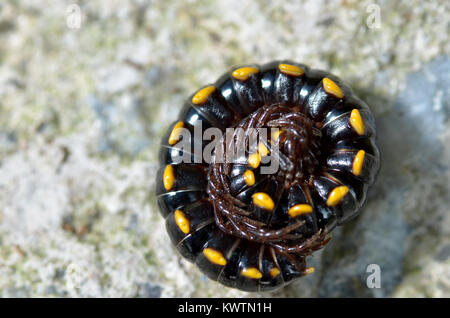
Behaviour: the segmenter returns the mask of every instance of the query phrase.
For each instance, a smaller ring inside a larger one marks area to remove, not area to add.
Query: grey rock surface
[[[450,153],[450,5],[448,1],[355,1],[304,0],[300,1],[229,0],[207,1],[79,1],[77,7],[80,11],[79,25],[70,2],[10,0],[0,3],[0,297],[259,297],[450,297],[450,175],[449,171]],[[376,118],[383,165],[360,218],[335,231],[331,244],[310,259],[317,272],[272,294],[247,293],[227,288],[209,280],[192,265],[178,256],[169,241],[153,195],[159,141],[168,125],[174,120],[186,97],[199,87],[211,82],[234,64],[261,63],[285,58],[329,70],[347,81],[371,107]],[[381,270],[381,288],[367,288],[367,266],[376,263]]]

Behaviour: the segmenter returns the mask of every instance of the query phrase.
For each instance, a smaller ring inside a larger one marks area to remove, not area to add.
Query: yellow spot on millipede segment
[[[248,278],[254,279],[258,279],[262,278],[263,275],[262,274],[258,269],[254,267],[249,267],[251,268],[243,268],[241,272],[242,276],[244,276]]]
[[[261,142],[260,142],[258,146],[258,151],[261,156],[267,156],[269,153],[269,151],[267,147]]]
[[[344,96],[342,91],[340,88],[335,82],[328,78],[324,78],[323,81],[323,87],[326,93],[330,94],[338,98],[343,98],[343,96]]]
[[[271,197],[267,194],[263,192],[258,192],[252,195],[253,201],[253,203],[257,206],[261,208],[263,208],[269,211],[272,211],[274,207],[274,203]]]
[[[190,222],[186,215],[180,210],[176,210],[174,214],[175,221],[177,225],[183,233],[188,234],[190,231]]]
[[[168,141],[169,145],[173,145],[177,143],[179,140],[181,132],[181,128],[185,127],[184,126],[184,122],[180,121],[176,123],[169,137]]]
[[[208,86],[200,90],[194,95],[192,99],[192,103],[197,105],[205,103],[210,95],[216,90],[216,87],[214,86]]]
[[[261,157],[259,153],[253,153],[255,154],[250,154],[248,158],[248,162],[249,166],[250,166],[255,169],[258,168],[259,165],[261,160]]]
[[[304,274],[307,275],[314,273],[315,269],[314,267],[307,267],[305,270]]]
[[[269,273],[270,273],[271,277],[275,277],[279,275],[280,274],[280,270],[276,267],[275,267],[271,269]]]
[[[163,175],[163,183],[166,190],[171,190],[175,182],[175,176],[173,167],[171,165],[167,165],[165,168]]]
[[[245,182],[248,186],[253,186],[255,183],[255,177],[253,171],[249,170],[246,170],[243,175]]]
[[[227,263],[227,261],[222,253],[222,252],[216,250],[211,248],[205,248],[203,251],[204,256],[211,262],[217,265],[225,266]]]
[[[274,143],[278,140],[280,136],[284,131],[283,129],[277,129],[272,135],[272,137],[271,135],[272,143]],[[284,141],[285,140],[281,140],[280,143]]]
[[[236,79],[243,81],[247,80],[252,74],[255,74],[259,72],[259,69],[255,67],[241,67],[243,68],[239,68],[234,71],[233,70],[232,76]]]
[[[361,116],[359,111],[357,109],[353,109],[351,113],[349,121],[351,126],[352,126],[357,133],[359,135],[363,135],[365,128],[364,122]]]
[[[304,74],[304,70],[301,68],[297,66],[288,64],[279,64],[279,70],[284,74],[294,76],[300,76]]]
[[[360,150],[356,155],[353,161],[352,168],[353,174],[356,176],[360,175],[362,169],[365,156],[365,152],[364,150]]]
[[[329,195],[327,201],[327,205],[330,206],[334,206],[338,205],[341,201],[347,194],[349,191],[348,187],[346,186],[337,186],[339,187],[334,188]]]
[[[305,214],[312,213],[313,209],[311,205],[307,204],[298,204],[293,206],[289,209],[288,214],[293,218],[297,217],[297,216]]]

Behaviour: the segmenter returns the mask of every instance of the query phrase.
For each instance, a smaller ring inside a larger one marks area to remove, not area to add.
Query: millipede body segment
[[[159,157],[161,167],[157,174],[156,194],[161,214],[165,218],[167,231],[171,240],[183,257],[193,262],[209,277],[227,286],[248,291],[266,291],[282,287],[299,277],[312,273],[314,269],[306,265],[306,257],[327,244],[332,230],[356,217],[365,202],[368,189],[373,183],[379,167],[379,152],[375,142],[375,122],[368,106],[353,93],[352,89],[334,75],[289,61],[277,61],[262,65],[251,65],[233,68],[214,83],[200,89],[188,98],[178,118],[170,127],[162,141]],[[205,160],[203,152],[211,141],[202,137],[210,127],[224,134],[216,139],[210,160]],[[255,130],[259,132],[265,129],[269,132],[251,147],[252,134]],[[244,150],[229,160],[226,154],[238,144],[245,145]],[[263,170],[270,165],[268,158],[277,163],[277,169],[268,173]],[[230,135],[225,133],[232,127]]]

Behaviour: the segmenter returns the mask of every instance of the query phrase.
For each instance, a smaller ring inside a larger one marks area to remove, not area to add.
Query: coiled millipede
[[[261,66],[253,65],[233,69],[219,78],[215,84],[203,87],[187,100],[177,120],[170,127],[162,141],[159,157],[161,167],[157,173],[156,192],[158,204],[171,240],[183,257],[196,264],[208,277],[230,287],[248,291],[266,291],[282,287],[299,277],[312,273],[315,269],[306,265],[306,257],[327,244],[332,230],[357,216],[365,202],[368,189],[373,183],[380,164],[379,152],[375,142],[375,123],[369,107],[353,93],[352,89],[334,75],[288,61],[276,61]],[[225,134],[217,139],[211,160],[207,161],[202,155],[207,143],[202,133],[212,126]],[[250,147],[250,130],[270,129],[266,139],[260,138],[256,147]],[[246,150],[230,160],[225,155],[237,141],[242,141]],[[269,174],[262,171],[270,164],[266,157],[278,163],[278,169]],[[228,128],[235,128],[233,133],[226,139]],[[183,145],[191,145],[190,151],[180,145],[183,140]],[[180,157],[189,159],[180,162]],[[193,149],[200,148],[200,154]]]

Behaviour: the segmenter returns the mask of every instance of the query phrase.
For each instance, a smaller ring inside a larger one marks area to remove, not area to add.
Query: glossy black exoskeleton
[[[368,106],[353,94],[353,90],[335,76],[326,72],[311,69],[305,65],[286,61],[276,61],[261,66],[255,65],[234,68],[219,78],[216,83],[204,87],[188,98],[177,119],[169,128],[162,141],[159,158],[161,167],[156,179],[156,196],[170,239],[183,257],[195,263],[209,277],[227,286],[248,291],[266,291],[284,286],[297,278],[313,272],[312,268],[306,266],[306,257],[325,245],[331,239],[328,235],[335,226],[345,223],[357,216],[365,202],[368,189],[373,183],[379,167],[379,152],[375,142],[375,122]],[[256,153],[245,152],[245,157],[227,165],[206,161],[201,155],[209,141],[201,140],[202,133],[213,126],[224,132],[227,127],[255,127],[279,127],[281,132]],[[289,162],[274,174],[262,174],[264,164],[260,158],[272,152],[274,143],[278,144],[282,159]],[[180,147],[180,140],[191,146],[190,150]],[[194,130],[201,125],[201,135],[195,135]],[[202,151],[194,152],[195,144]],[[186,134],[179,133],[184,128]]]

